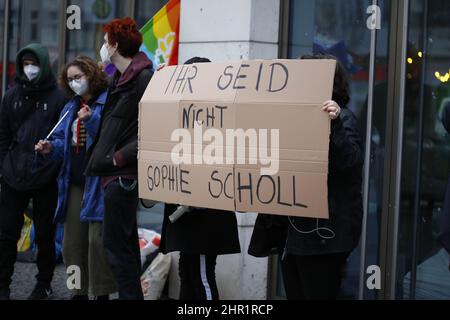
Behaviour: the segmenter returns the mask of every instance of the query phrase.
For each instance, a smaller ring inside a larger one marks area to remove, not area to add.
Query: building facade
[[[450,299],[449,255],[437,241],[441,226],[443,201],[450,168],[450,138],[439,121],[443,108],[450,100],[450,21],[450,2],[442,0],[181,0],[180,63],[193,56],[203,56],[215,61],[251,59],[295,58],[314,52],[325,52],[335,55],[343,63],[351,78],[352,97],[349,107],[358,117],[366,144],[366,158],[364,176],[364,222],[360,246],[351,256],[346,270],[341,295],[342,299]],[[132,16],[142,25],[167,1],[153,0],[41,0],[37,1],[0,0],[0,13],[2,93],[13,80],[15,52],[28,42],[40,42],[49,47],[54,71],[60,69],[65,62],[80,54],[97,58],[103,39],[101,25],[115,17]],[[277,258],[257,259],[246,254],[256,214],[238,214],[242,254],[219,257],[217,273],[222,299],[266,299],[283,298],[283,291],[277,266]],[[82,30],[66,29],[67,7],[73,4],[79,5],[82,10]],[[170,296],[177,297],[177,275],[174,267],[171,275]],[[378,274],[380,282],[375,281]]]

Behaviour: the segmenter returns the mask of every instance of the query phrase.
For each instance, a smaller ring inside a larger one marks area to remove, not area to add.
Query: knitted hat
[[[21,61],[24,62],[25,60],[29,60],[34,62],[35,64],[39,65],[39,61],[37,57],[33,52],[29,51],[26,51],[22,56]]]

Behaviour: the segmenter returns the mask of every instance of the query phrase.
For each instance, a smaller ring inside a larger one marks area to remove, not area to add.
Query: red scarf
[[[79,136],[80,138],[80,134],[81,120],[78,118],[76,133],[77,142],[76,149],[76,153],[79,154],[79,150],[80,146],[79,145],[80,141]],[[81,100],[80,106],[80,110],[85,107],[85,101],[83,100]]]

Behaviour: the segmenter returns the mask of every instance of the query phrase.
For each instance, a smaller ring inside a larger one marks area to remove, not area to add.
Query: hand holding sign
[[[157,69],[155,70],[158,71],[159,71],[163,69],[163,68],[167,65],[163,63],[163,64],[158,65]]]
[[[51,153],[53,149],[53,146],[51,142],[47,140],[40,140],[37,145],[36,143],[35,150],[35,151],[41,154],[46,155]]]
[[[323,108],[324,111],[329,113],[329,116],[331,120],[335,120],[340,117],[341,110],[340,106],[334,101],[333,100],[329,100],[324,103]]]
[[[52,152],[53,146],[48,140],[67,116],[70,112],[70,110],[67,110],[63,116],[61,116],[61,117],[57,123],[50,132],[44,140],[40,140],[36,146],[35,144],[35,157],[36,159],[37,153],[44,154],[48,154]]]

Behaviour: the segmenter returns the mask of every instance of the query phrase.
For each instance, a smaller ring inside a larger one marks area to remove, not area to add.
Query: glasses
[[[75,80],[79,80],[85,76],[84,74],[77,74],[79,75],[75,75],[74,77],[69,77],[67,78],[68,82],[71,82]]]

